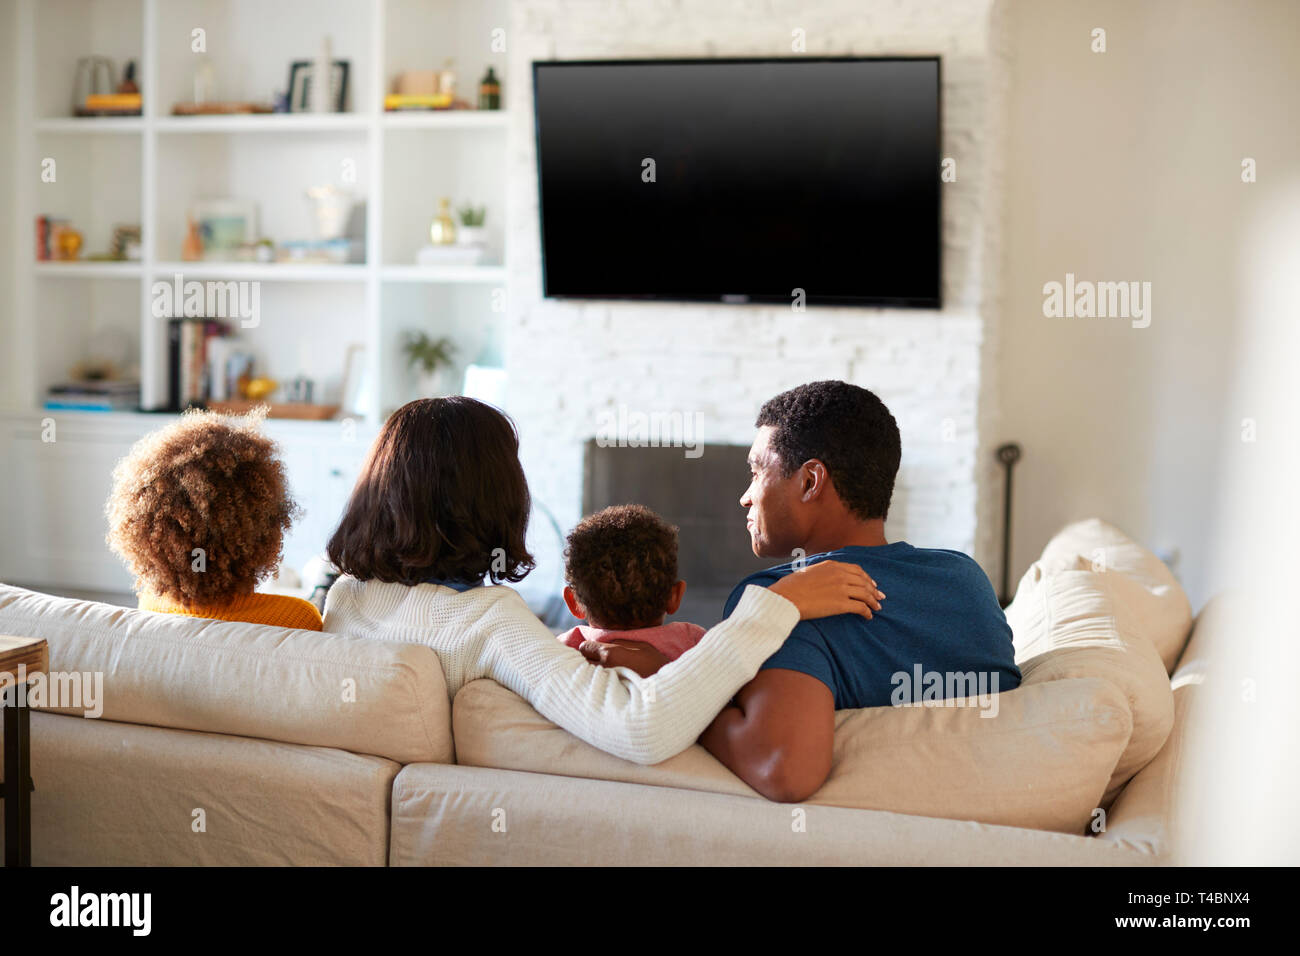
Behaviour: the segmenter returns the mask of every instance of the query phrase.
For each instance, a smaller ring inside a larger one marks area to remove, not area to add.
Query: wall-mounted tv
[[[936,57],[844,58],[799,57],[770,59],[567,61],[533,63],[544,294],[551,297],[785,303],[800,299],[808,305],[940,306],[941,218],[940,60]]]

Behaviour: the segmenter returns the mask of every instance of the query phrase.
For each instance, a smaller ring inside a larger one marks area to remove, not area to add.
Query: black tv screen
[[[940,65],[938,57],[911,58],[822,58],[535,62],[534,83],[544,295],[556,297],[791,303],[800,297],[805,304],[940,306]]]

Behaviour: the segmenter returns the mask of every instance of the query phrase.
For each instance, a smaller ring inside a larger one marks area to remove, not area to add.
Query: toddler
[[[560,637],[570,647],[577,648],[585,641],[635,640],[650,644],[673,661],[699,642],[706,629],[687,622],[664,623],[664,618],[678,610],[687,584],[677,578],[677,530],[643,505],[621,505],[604,509],[582,520],[568,536],[565,554],[567,584],[562,596],[574,616],[588,621]]]

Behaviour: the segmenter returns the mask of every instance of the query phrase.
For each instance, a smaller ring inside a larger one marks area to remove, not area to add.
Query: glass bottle
[[[489,66],[486,74],[481,81],[479,88],[478,109],[483,110],[500,110],[500,83],[494,72],[493,68]]]
[[[437,216],[433,220],[430,227],[430,240],[435,245],[449,245],[455,243],[456,227],[450,208],[450,199],[444,197],[439,200],[439,208]]]

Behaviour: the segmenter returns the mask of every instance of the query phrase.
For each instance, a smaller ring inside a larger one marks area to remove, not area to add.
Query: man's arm
[[[702,746],[768,800],[789,803],[801,802],[821,787],[829,773],[832,763],[834,723],[834,697],[830,688],[819,679],[798,671],[774,668],[762,670],[738,692],[735,704],[722,710],[699,739]]]

